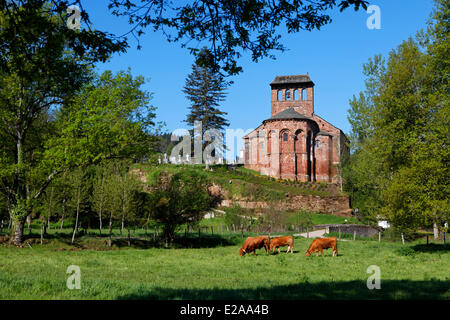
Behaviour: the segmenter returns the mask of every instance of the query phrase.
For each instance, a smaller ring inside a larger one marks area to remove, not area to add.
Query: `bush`
[[[153,188],[151,195],[151,217],[156,221],[163,225],[163,236],[166,243],[166,247],[174,240],[175,230],[180,226],[187,223],[194,224],[201,220],[205,211],[212,207],[214,199],[209,193],[208,189],[210,182],[206,175],[197,171],[187,169],[171,175],[167,172],[162,172],[157,178],[157,182]]]
[[[240,216],[242,209],[240,206],[236,205],[232,206],[234,207],[226,208],[224,208],[225,212],[224,218],[226,225],[230,225],[235,224],[233,225],[239,226],[242,222],[242,217]]]

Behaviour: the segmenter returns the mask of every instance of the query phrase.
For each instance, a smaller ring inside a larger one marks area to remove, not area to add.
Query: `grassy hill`
[[[217,165],[211,166],[211,171],[206,171],[203,165],[162,165],[154,166],[140,164],[136,164],[132,169],[137,169],[141,171],[149,183],[154,179],[156,173],[164,170],[173,173],[178,172],[187,168],[200,171],[207,175],[213,182],[219,185],[227,191],[227,195],[229,199],[243,199],[251,201],[263,201],[280,200],[285,199],[287,192],[290,196],[301,195],[330,196],[343,195],[339,190],[335,184],[293,181],[277,179],[259,174],[258,172],[241,167],[237,167],[232,169],[226,165]]]

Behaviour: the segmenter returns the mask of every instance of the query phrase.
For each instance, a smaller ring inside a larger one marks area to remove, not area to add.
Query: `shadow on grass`
[[[236,245],[236,238],[228,239],[217,235],[206,235],[208,236],[196,237],[179,237],[175,238],[174,242],[170,245],[170,249],[183,248],[210,248],[226,246],[232,246]],[[161,248],[165,248],[165,243],[161,240],[154,241],[153,238],[131,238],[130,240],[126,237],[116,238],[118,237],[112,239],[112,248],[135,248],[140,249]],[[87,238],[78,239],[74,245],[86,249],[94,249],[107,246],[108,242],[107,238]],[[70,240],[68,240],[66,244],[70,244]]]
[[[281,252],[276,251],[274,252],[270,251],[269,254],[273,255],[284,254],[296,254],[301,253],[303,252],[301,252],[297,250],[293,250],[293,252],[291,253],[291,251],[288,252],[290,253],[286,253],[286,250],[283,251],[282,249]],[[304,254],[304,251],[303,253]]]
[[[450,244],[445,244],[447,245],[441,244],[429,243],[431,244],[418,244],[410,247],[416,252],[426,252],[430,253],[437,252],[450,252]]]
[[[344,281],[311,283],[307,282],[297,284],[281,286],[265,287],[250,289],[180,289],[168,288],[140,289],[136,292],[126,295],[117,297],[118,299],[125,300],[147,299],[162,300],[172,300],[176,299],[191,300],[218,300],[225,299],[230,300],[234,299],[251,300],[267,299],[274,300],[281,299],[285,300],[296,299],[317,300],[315,299],[336,300],[389,299],[450,299],[450,281],[441,281],[437,280],[423,281],[399,280],[381,280],[381,289],[368,290],[365,281],[353,281]]]
[[[136,237],[131,237],[129,241],[125,233],[123,236],[113,235],[112,240],[112,247],[108,246],[109,235],[99,234],[94,235],[81,231],[77,235],[72,245],[72,233],[49,233],[44,236],[44,244],[52,244],[61,243],[67,246],[82,250],[105,250],[121,248],[149,249],[152,248],[165,248],[165,242],[161,239],[154,240],[152,235]],[[196,233],[195,235],[181,236],[177,236],[169,248],[173,249],[180,248],[210,248],[226,246],[235,246],[243,241],[240,236],[235,235],[231,236],[211,235],[202,234],[200,238]],[[24,243],[30,239],[32,244],[40,241],[40,234],[36,234],[24,235]]]

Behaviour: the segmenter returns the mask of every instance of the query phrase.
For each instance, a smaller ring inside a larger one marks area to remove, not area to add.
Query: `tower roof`
[[[276,85],[296,84],[300,84],[304,85],[309,84],[315,85],[314,84],[307,73],[306,75],[294,75],[280,76],[276,76],[274,80],[270,83],[271,86]]]
[[[270,120],[287,120],[291,119],[302,120],[313,120],[299,113],[293,108],[288,108],[284,110],[275,115],[265,121]]]

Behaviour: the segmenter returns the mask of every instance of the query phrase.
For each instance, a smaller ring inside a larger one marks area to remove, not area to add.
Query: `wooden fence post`
[[[381,241],[381,231],[379,231],[378,234],[378,239],[380,243]]]
[[[307,239],[309,239],[309,229],[310,228],[306,227],[307,235]]]
[[[401,233],[402,242],[403,246],[405,244],[404,235],[405,234]]]
[[[339,233],[339,240],[341,240],[341,229],[340,228],[338,229]]]
[[[355,242],[356,238],[356,232],[354,229],[353,235],[353,239]]]

